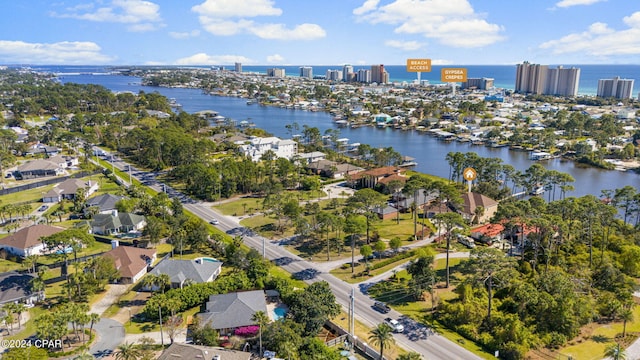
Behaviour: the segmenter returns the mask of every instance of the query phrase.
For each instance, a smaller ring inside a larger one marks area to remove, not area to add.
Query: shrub
[[[234,332],[235,335],[243,337],[252,337],[256,335],[259,331],[259,326],[257,325],[249,325],[251,326],[247,326],[236,328]]]

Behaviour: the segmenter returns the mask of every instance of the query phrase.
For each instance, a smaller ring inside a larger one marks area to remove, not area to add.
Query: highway
[[[366,289],[361,289],[358,284],[348,284],[330,274],[319,271],[313,263],[305,260],[287,251],[285,247],[245,230],[234,218],[225,216],[217,212],[208,204],[196,201],[164,184],[160,183],[156,180],[157,173],[141,171],[131,167],[130,175],[157,191],[165,191],[171,198],[179,197],[185,208],[208,223],[213,218],[220,220],[217,228],[229,234],[243,234],[243,242],[248,246],[255,249],[277,265],[295,276],[309,283],[317,281],[326,281],[334,292],[337,302],[347,311],[349,305],[351,292],[355,287],[355,318],[361,322],[373,328],[383,322],[383,318],[390,317],[397,319],[404,325],[405,331],[401,334],[393,334],[396,344],[409,351],[419,352],[425,359],[436,360],[478,360],[483,359],[440,335],[431,333],[427,327],[412,320],[393,310],[386,314],[380,313],[372,308],[374,301],[366,295]],[[129,164],[120,160],[112,162],[115,167],[129,173]]]

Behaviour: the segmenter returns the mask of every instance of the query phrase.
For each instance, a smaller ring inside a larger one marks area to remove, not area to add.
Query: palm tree
[[[604,356],[605,354],[605,356],[614,360],[626,360],[626,352],[621,348],[619,343],[618,343],[608,346],[605,350]]]
[[[89,314],[90,328],[90,338],[91,340],[93,325],[100,321],[100,315],[96,313],[91,313]]]
[[[371,341],[375,345],[380,346],[379,359],[383,360],[383,350],[388,347],[395,342],[393,335],[393,329],[388,325],[384,323],[381,323],[374,329],[370,331],[369,341]]]
[[[125,343],[118,346],[115,355],[116,360],[137,360],[141,355],[139,350],[134,347],[134,343],[125,342]]]
[[[268,325],[269,319],[267,315],[266,315],[264,311],[259,311],[255,312],[251,319],[253,321],[258,324],[259,328],[259,354],[261,357],[262,353],[262,329],[267,323]]]
[[[96,358],[86,350],[83,353],[73,358],[73,360],[93,360]]]

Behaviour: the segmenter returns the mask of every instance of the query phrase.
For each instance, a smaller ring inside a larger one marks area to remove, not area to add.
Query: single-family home
[[[86,214],[94,209],[95,209],[94,214],[111,214],[116,208],[116,204],[125,197],[112,194],[106,193],[99,195],[90,198],[86,200],[85,205],[84,213]]]
[[[460,209],[458,209],[462,216],[468,221],[472,223],[486,223],[491,219],[498,209],[498,202],[484,195],[473,192],[467,192],[462,195],[463,205]]]
[[[56,164],[60,167],[64,169],[79,165],[79,159],[76,157],[71,156],[67,155],[61,155],[59,154],[54,156],[47,159],[47,160]]]
[[[19,256],[24,257],[32,255],[40,255],[44,253],[45,247],[41,239],[43,237],[49,236],[64,230],[64,228],[41,224],[37,224],[24,228],[4,238],[0,239],[0,249],[3,249],[9,253]]]
[[[156,249],[146,249],[128,246],[119,246],[118,241],[115,240],[111,242],[113,248],[109,251],[103,254],[104,257],[108,257],[113,259],[116,267],[120,274],[120,283],[127,284],[134,284],[146,274],[148,269],[156,259]]]
[[[373,188],[383,179],[390,176],[394,175],[401,176],[405,176],[405,170],[395,166],[388,166],[386,167],[377,168],[364,171],[351,175],[349,180],[355,187],[362,188]]]
[[[96,192],[99,188],[98,182],[88,181],[80,179],[75,179],[71,178],[64,181],[43,195],[43,203],[54,203],[62,201],[63,199],[70,200],[74,200],[79,189],[85,189],[85,198]]]
[[[283,140],[276,137],[269,137],[265,138],[259,137],[252,137],[247,141],[241,141],[236,143],[240,152],[245,156],[249,157],[255,162],[260,161],[263,155],[264,155],[270,151],[278,158],[292,159],[297,154],[298,148],[298,144],[294,140],[288,139]]]
[[[137,231],[141,231],[146,225],[146,220],[144,216],[131,213],[119,213],[116,209],[110,213],[104,214],[95,214],[89,223],[92,234],[109,235]]]
[[[45,299],[45,291],[34,292],[32,289],[31,282],[36,276],[32,274],[20,273],[13,271],[0,273],[0,305],[11,303],[23,303],[28,305],[32,305],[36,302],[41,301]]]
[[[202,346],[190,344],[184,344],[173,342],[156,360],[176,360],[181,359],[216,360],[249,360],[252,358],[252,354],[248,352],[217,347]]]
[[[55,163],[45,159],[37,159],[22,164],[18,166],[15,175],[16,179],[20,180],[27,179],[50,176],[56,176],[64,174],[64,168]]]
[[[481,226],[475,227],[470,230],[470,235],[474,240],[490,245],[495,242],[500,242],[503,238],[503,234],[505,227],[501,224],[496,224],[490,223]]]
[[[255,325],[256,323],[252,318],[256,312],[261,311],[266,314],[268,313],[265,294],[263,290],[255,290],[253,291],[239,292],[215,295],[211,295],[205,306],[205,311],[196,315],[200,318],[202,324],[208,324],[222,334],[229,334],[236,328],[244,326]]]
[[[200,283],[211,282],[217,278],[221,271],[222,266],[222,262],[211,258],[197,258],[199,259],[186,260],[166,259],[157,264],[149,273],[155,275],[167,274],[170,278],[172,288],[182,288],[187,282]]]

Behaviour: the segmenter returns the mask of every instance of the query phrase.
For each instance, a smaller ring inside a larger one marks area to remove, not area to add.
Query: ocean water
[[[617,76],[623,79],[632,79],[640,82],[640,65],[590,65],[568,64],[560,64],[556,65],[549,65],[550,69],[561,65],[566,68],[576,67],[581,69],[578,95],[596,95],[597,91],[598,79],[610,79]],[[468,77],[477,78],[485,77],[494,79],[494,86],[512,91],[515,87],[516,64],[512,65],[460,65],[432,66],[432,72],[421,72],[421,80],[428,80],[433,84],[440,84],[440,72],[441,68],[462,67],[467,69]],[[91,66],[31,66],[35,70],[66,74],[91,74],[96,75],[109,72],[113,70],[127,67]],[[406,65],[385,65],[386,69],[392,82],[411,82],[417,79],[417,74],[406,72]],[[266,75],[267,69],[275,67],[284,68],[287,76],[299,76],[299,66],[243,66],[243,72],[253,72]],[[312,66],[314,75],[324,76],[329,69],[342,70],[342,65],[334,65],[332,66]],[[360,69],[370,69],[370,66],[359,66],[353,65],[355,73]],[[634,86],[633,96],[638,97],[638,87]],[[231,65],[226,69],[234,69]],[[200,68],[211,68],[202,66]]]

